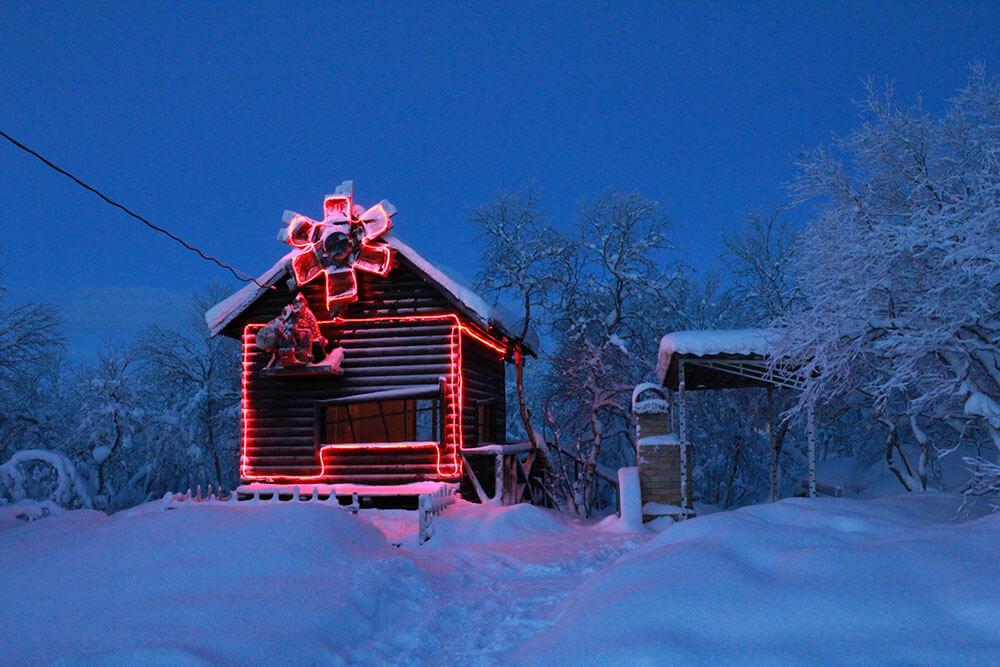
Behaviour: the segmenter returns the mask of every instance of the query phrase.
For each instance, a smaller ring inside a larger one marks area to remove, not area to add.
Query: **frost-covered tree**
[[[30,303],[9,307],[2,301],[3,291],[0,287],[0,503],[35,497],[84,506],[89,506],[89,497],[71,460],[51,450],[56,441],[55,433],[58,429],[58,404],[52,399],[58,392],[64,347],[61,321],[54,307],[46,304]]]
[[[583,464],[582,473],[574,482],[573,495],[577,511],[589,516],[598,497],[597,467],[610,459],[613,468],[634,463],[634,430],[629,401],[633,386],[651,375],[657,341],[669,322],[677,317],[676,289],[680,282],[678,268],[664,269],[665,260],[672,247],[667,238],[667,219],[660,213],[658,204],[635,193],[610,192],[585,205],[580,212],[574,250],[562,268],[558,309],[554,316],[552,333],[556,346],[549,360],[546,387],[548,432],[555,438],[567,438]]]
[[[1000,448],[1000,130],[1000,84],[978,67],[941,116],[933,116],[918,105],[906,108],[895,105],[891,91],[879,94],[870,85],[861,127],[848,136],[804,156],[794,188],[799,200],[817,203],[820,213],[806,228],[797,247],[795,273],[806,306],[778,320],[785,334],[780,353],[800,363],[808,383],[798,407],[861,391],[886,429],[885,454],[891,468],[909,490],[925,489],[932,458],[959,447],[992,447],[993,452],[972,463],[987,471]],[[903,440],[916,445],[919,461],[907,461]]]
[[[240,406],[240,348],[237,342],[225,337],[209,337],[204,325],[203,314],[211,304],[222,298],[224,289],[212,288],[203,295],[194,296],[182,327],[175,329],[155,327],[145,332],[139,342],[139,359],[140,375],[145,386],[156,388],[155,396],[150,397],[151,406],[173,436],[173,445],[178,456],[183,452],[189,483],[231,488],[237,481],[237,469]]]
[[[135,375],[137,353],[134,349],[122,348],[101,351],[96,362],[77,367],[65,383],[62,396],[65,407],[63,441],[60,447],[86,473],[96,508],[111,511],[134,504],[134,469],[141,467],[148,451],[149,435],[157,433],[150,417],[140,400],[140,384]]]
[[[471,220],[478,228],[479,238],[483,248],[482,265],[478,278],[478,286],[484,293],[516,303],[519,333],[514,343],[514,388],[521,428],[532,446],[543,451],[548,462],[555,460],[547,442],[536,427],[531,395],[526,389],[524,352],[520,344],[527,343],[532,330],[547,330],[551,313],[546,312],[553,304],[562,269],[572,252],[571,244],[562,233],[547,223],[536,192],[530,187],[516,193],[502,192],[490,203],[480,207],[473,212]],[[566,478],[559,467],[552,467],[548,483],[550,494],[557,503],[568,498]]]
[[[728,289],[731,296],[741,307],[741,319],[751,326],[766,326],[777,318],[788,314],[798,304],[799,296],[791,272],[791,260],[795,237],[781,209],[768,215],[756,214],[749,215],[736,233],[722,235],[725,251],[723,258],[731,284]]]
[[[3,292],[0,288],[0,461],[19,449],[45,447],[47,419],[45,393],[51,390],[54,379],[60,368],[63,349],[62,322],[53,306],[31,303],[8,307],[2,302]]]

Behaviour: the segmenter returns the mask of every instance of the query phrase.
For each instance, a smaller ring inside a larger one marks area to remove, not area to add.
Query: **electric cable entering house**
[[[0,136],[21,150],[33,156],[50,168],[70,179],[80,186],[96,195],[110,205],[119,209],[141,222],[149,228],[175,241],[204,260],[211,262],[233,274],[236,278],[244,282],[253,283],[264,289],[277,289],[273,286],[261,283],[258,279],[207,253],[166,229],[154,223],[93,187],[71,173],[55,164],[34,150],[15,139],[0,129]]]

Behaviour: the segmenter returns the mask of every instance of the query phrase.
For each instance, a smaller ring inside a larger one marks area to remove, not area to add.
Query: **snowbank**
[[[11,664],[47,664],[60,658],[126,664],[158,660],[170,664],[339,664],[392,658],[400,646],[370,633],[374,624],[399,628],[398,641],[408,646],[421,638],[405,636],[408,619],[417,613],[428,590],[419,572],[393,549],[377,529],[338,509],[308,505],[197,505],[169,511],[158,510],[154,504],[110,517],[94,511],[74,511],[4,530],[0,542],[0,627],[6,628],[0,661]]]
[[[233,664],[653,664],[887,664],[994,663],[1000,643],[1000,587],[994,573],[1000,542],[1000,514],[959,522],[959,495],[929,494],[878,500],[794,499],[705,516],[679,524],[660,519],[647,530],[626,533],[620,521],[581,521],[528,505],[501,507],[458,502],[434,519],[435,534],[429,543],[417,547],[415,512],[363,510],[356,516],[322,503],[193,503],[166,512],[163,503],[150,503],[110,517],[91,510],[64,512],[32,522],[0,520],[0,664],[198,665]]]
[[[554,511],[526,504],[499,506],[458,501],[443,514],[440,519],[435,520],[433,537],[426,546],[436,548],[505,543],[529,542],[540,538],[553,539],[570,534],[576,526],[576,522]]]
[[[844,664],[969,664],[993,662],[1000,647],[1000,582],[995,575],[995,560],[1000,544],[1000,513],[963,523],[956,522],[957,496],[931,494],[873,501],[794,499],[717,514],[675,525],[600,574],[563,602],[557,622],[523,647],[519,657],[531,664]]]

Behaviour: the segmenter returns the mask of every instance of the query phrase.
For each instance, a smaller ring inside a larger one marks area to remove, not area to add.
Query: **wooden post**
[[[507,504],[504,495],[504,457],[502,453],[498,453],[495,457],[495,486],[494,503],[498,505],[503,505]]]
[[[690,509],[692,505],[690,489],[690,481],[688,477],[688,457],[687,424],[685,398],[686,389],[684,364],[683,360],[678,360],[678,400],[679,422],[680,460],[681,499],[683,507]]]
[[[815,440],[814,409],[814,403],[810,402],[807,408],[807,427],[806,425],[808,448],[808,497],[814,498],[816,494],[816,463]]]

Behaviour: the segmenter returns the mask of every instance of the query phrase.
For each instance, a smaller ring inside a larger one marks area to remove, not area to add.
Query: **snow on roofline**
[[[249,283],[230,296],[210,308],[205,314],[205,320],[212,336],[216,335],[241,313],[261,296],[267,288],[280,282],[287,274],[294,251],[282,256],[273,266],[258,277],[256,281],[268,287],[262,287],[256,283]]]
[[[400,254],[431,281],[439,286],[448,294],[481,326],[488,332],[492,328],[498,328],[506,335],[513,338],[519,323],[518,319],[500,306],[492,305],[470,289],[446,274],[403,241],[392,231],[384,237],[392,249]],[[255,283],[248,283],[238,291],[209,309],[204,316],[211,335],[216,335],[260,297],[268,289]],[[289,275],[291,260],[296,251],[292,251],[285,255],[257,279],[267,287],[277,284]],[[537,334],[530,328],[525,341],[526,346],[534,351],[538,349],[539,341]]]
[[[736,330],[694,330],[673,332],[663,336],[659,344],[657,372],[660,382],[664,382],[673,355],[712,356],[722,354],[767,356],[773,348],[778,336],[776,332],[765,329],[740,329]]]
[[[391,248],[399,252],[430,280],[440,286],[475,315],[483,327],[488,330],[491,325],[498,327],[508,336],[516,337],[515,331],[519,328],[520,320],[500,304],[491,304],[460,282],[445,274],[440,267],[427,260],[397,236],[394,231],[390,231],[385,237]],[[529,328],[524,342],[532,351],[538,351],[539,340],[535,331]]]

